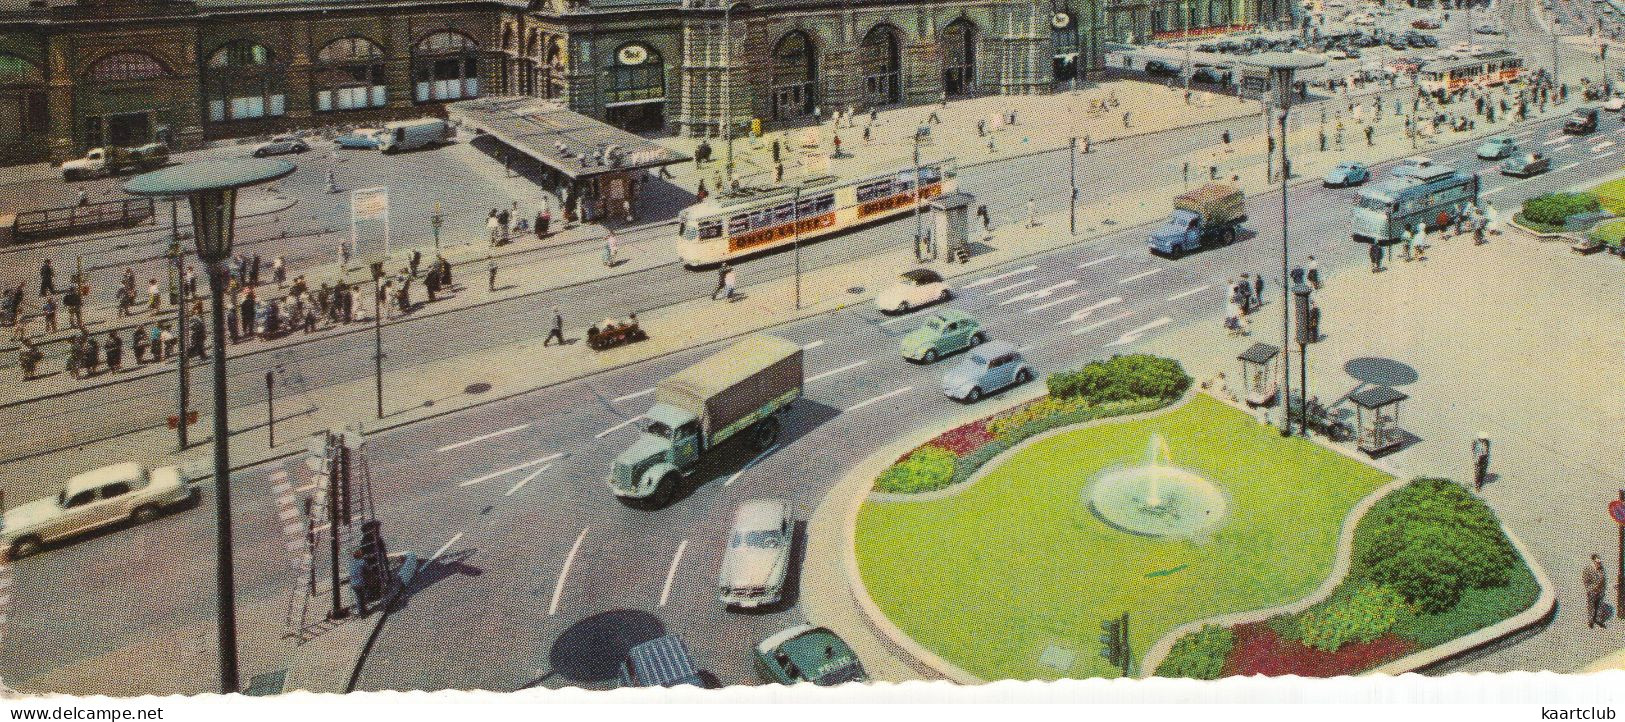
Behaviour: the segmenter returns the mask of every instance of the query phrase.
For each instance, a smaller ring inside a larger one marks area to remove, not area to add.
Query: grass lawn
[[[1589,235],[1592,239],[1611,246],[1619,246],[1625,237],[1625,220],[1617,220],[1600,224],[1593,228]]]
[[[1286,603],[1308,595],[1330,574],[1342,518],[1357,501],[1391,479],[1385,473],[1300,439],[1285,439],[1244,413],[1199,394],[1183,407],[1148,419],[1107,424],[1051,437],[1007,458],[963,494],[930,501],[868,502],[860,511],[856,535],[858,562],[870,595],[891,620],[916,641],[984,680],[1116,676],[1116,672],[1099,654],[1100,622],[1130,611],[1130,641],[1136,657],[1174,626],[1213,615]],[[1200,544],[1135,536],[1109,528],[1092,514],[1082,496],[1086,485],[1105,469],[1143,464],[1154,432],[1166,437],[1173,463],[1206,475],[1228,493],[1229,517],[1212,539]],[[1074,655],[1061,669],[1039,662],[1047,650],[1052,661]]]
[[[1625,178],[1620,178],[1601,184],[1591,191],[1597,196],[1602,207],[1618,215],[1625,215]]]

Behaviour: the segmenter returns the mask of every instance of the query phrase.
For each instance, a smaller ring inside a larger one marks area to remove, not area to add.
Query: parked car
[[[781,598],[788,569],[793,538],[793,525],[786,502],[782,500],[758,500],[742,503],[735,515],[727,546],[722,559],[719,578],[719,597],[725,606],[732,608],[755,608],[777,603]]]
[[[867,675],[856,654],[847,643],[829,629],[808,624],[801,624],[772,635],[754,648],[755,663],[758,671],[766,681],[789,685],[808,681],[820,686],[830,686],[847,682],[867,682]]]
[[[360,128],[340,136],[334,140],[338,147],[349,149],[378,149],[382,141],[381,134],[383,129],[373,128]]]
[[[1368,168],[1362,163],[1350,161],[1340,163],[1323,176],[1323,184],[1328,187],[1350,187],[1362,184],[1368,180],[1370,176]]]
[[[1489,138],[1476,149],[1477,157],[1484,160],[1497,160],[1506,158],[1518,152],[1518,145],[1513,137],[1505,136]]]
[[[1145,64],[1145,69],[1148,74],[1160,76],[1175,76],[1179,74],[1179,70],[1174,66],[1164,62],[1156,60],[1148,60]]]
[[[1421,18],[1412,22],[1411,25],[1414,28],[1427,30],[1428,29],[1439,29],[1442,25],[1439,21],[1433,18]]]
[[[254,149],[253,156],[258,157],[286,154],[296,154],[305,152],[310,149],[303,140],[294,136],[276,136],[271,141],[261,144]]]
[[[137,463],[129,462],[99,468],[69,478],[55,496],[35,500],[5,511],[0,521],[0,544],[13,560],[38,553],[45,544],[126,520],[144,523],[157,519],[164,511],[195,501],[197,492],[187,484],[178,467],[170,466],[149,469]]]
[[[1497,35],[1501,33],[1498,28],[1492,24],[1486,23],[1480,25],[1475,28],[1475,32],[1479,34],[1492,35]]]
[[[1499,168],[1503,175],[1518,177],[1528,177],[1545,172],[1550,169],[1550,159],[1542,153],[1534,152],[1524,155],[1519,155],[1511,157],[1503,161]]]
[[[666,635],[634,646],[628,650],[627,658],[621,662],[618,672],[619,685],[623,687],[671,687],[681,685],[706,686],[698,668],[683,640],[675,635]]]
[[[1563,133],[1579,135],[1594,132],[1598,126],[1599,110],[1593,107],[1582,107],[1576,109],[1565,123]]]
[[[1348,59],[1350,57],[1347,51],[1340,47],[1334,47],[1327,50],[1325,54],[1329,59],[1336,60]]]
[[[986,394],[1029,382],[1034,377],[1034,373],[1014,345],[1003,341],[993,341],[982,345],[969,353],[943,377],[942,389],[949,398],[970,403],[978,401]]]
[[[1604,101],[1602,107],[1605,110],[1611,112],[1617,112],[1625,109],[1625,94],[1616,93]]]
[[[876,305],[879,310],[890,313],[903,313],[934,303],[948,301],[951,297],[951,293],[942,277],[934,271],[927,269],[913,269],[902,274],[896,283],[877,294]]]
[[[987,340],[987,335],[981,329],[979,321],[970,315],[958,310],[946,309],[935,314],[919,328],[904,336],[900,342],[900,352],[904,359],[927,364],[933,363],[940,357],[979,345]]]

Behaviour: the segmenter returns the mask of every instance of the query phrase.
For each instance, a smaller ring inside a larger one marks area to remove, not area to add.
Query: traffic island
[[[1133,658],[1180,625],[1222,614],[1265,608],[1304,598],[1331,576],[1344,520],[1359,501],[1392,480],[1388,474],[1304,439],[1289,438],[1209,396],[1197,393],[1175,407],[1051,428],[998,454],[965,480],[923,495],[872,494],[857,513],[854,548],[862,585],[878,610],[899,632],[944,661],[984,680],[1121,676],[1121,668],[1102,655],[1101,626],[1128,614],[1127,643]],[[969,433],[962,428],[949,433],[960,440]]]

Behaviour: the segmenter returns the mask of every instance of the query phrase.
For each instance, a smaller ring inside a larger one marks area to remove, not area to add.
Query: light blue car
[[[1357,162],[1348,161],[1340,163],[1328,172],[1323,178],[1324,185],[1328,187],[1350,187],[1359,185],[1369,180],[1370,174],[1366,166]]]
[[[999,391],[1007,387],[1025,384],[1033,379],[1034,373],[1014,345],[1003,341],[991,341],[975,348],[943,377],[943,392],[950,398],[972,404],[987,394]]]
[[[1485,160],[1495,160],[1507,158],[1518,152],[1518,145],[1512,137],[1501,136],[1488,139],[1477,148],[1475,152],[1478,158]]]

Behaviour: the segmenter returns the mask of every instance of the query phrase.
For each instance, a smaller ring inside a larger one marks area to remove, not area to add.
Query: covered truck
[[[1153,232],[1149,238],[1150,251],[1163,255],[1175,256],[1211,245],[1227,245],[1234,242],[1239,227],[1246,221],[1244,195],[1239,187],[1221,183],[1210,183],[1176,196],[1174,200],[1174,210],[1168,222]]]
[[[160,142],[131,148],[112,146],[91,148],[83,158],[65,161],[60,168],[64,179],[69,182],[132,171],[147,171],[164,165],[169,161],[168,147]]]
[[[802,395],[803,377],[802,348],[797,344],[771,336],[757,335],[746,339],[663,380],[655,387],[655,404],[644,416],[643,428],[634,443],[612,462],[608,483],[612,491],[623,500],[661,506],[670,501],[685,477],[692,473],[704,456],[734,437],[746,438],[757,451],[765,451],[775,443],[781,426],[777,417]]]

